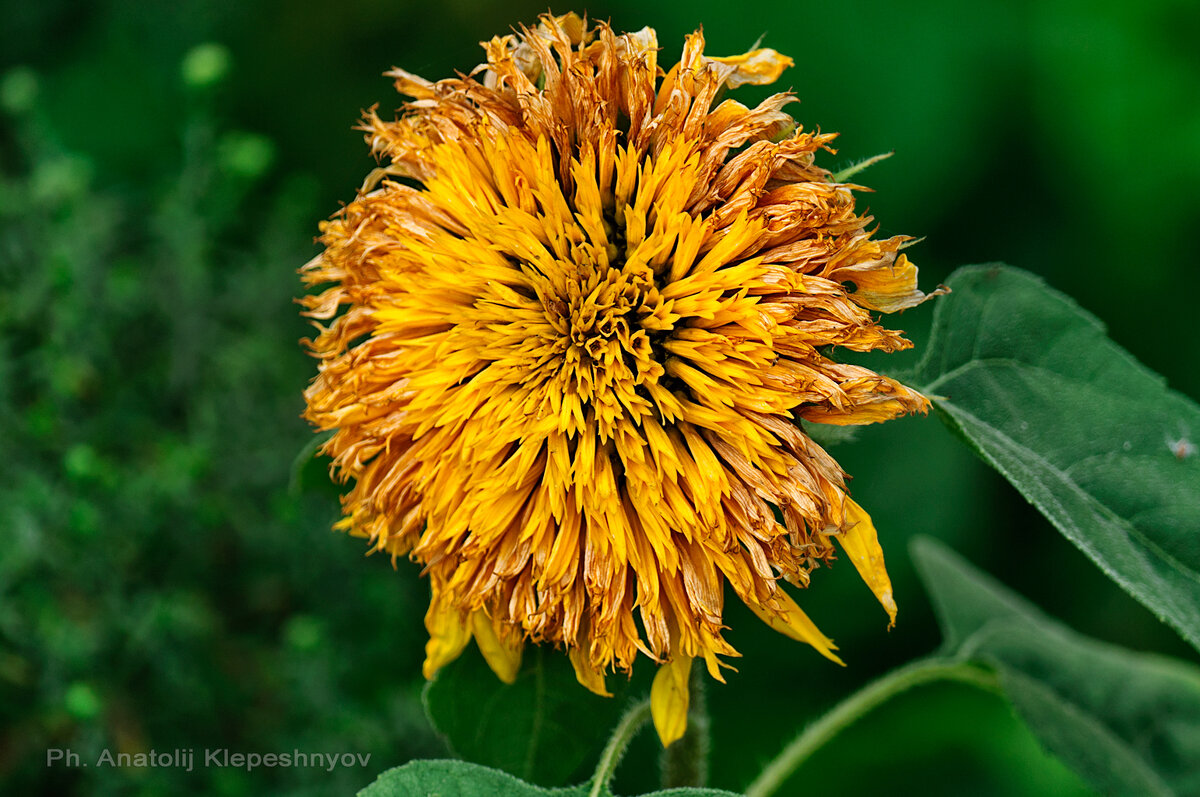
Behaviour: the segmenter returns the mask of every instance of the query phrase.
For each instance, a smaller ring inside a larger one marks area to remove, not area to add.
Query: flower
[[[391,554],[419,561],[431,582],[425,676],[457,657],[472,638],[500,679],[514,680],[525,641],[565,648],[582,685],[604,695],[606,671],[629,671],[639,653],[661,664],[651,695],[654,721],[666,745],[684,732],[690,664],[699,656],[719,681],[723,656],[738,655],[723,637],[724,584],[770,626],[840,663],[834,648],[779,583],[808,586],[811,572],[842,549],[893,619],[896,609],[873,522],[848,495],[841,467],[805,433],[803,423],[864,424],[928,409],[923,396],[889,378],[830,358],[828,348],[895,351],[912,346],[900,333],[882,328],[870,313],[908,309],[924,299],[900,237],[873,241],[869,217],[856,215],[853,189],[813,162],[835,135],[803,131],[782,109],[793,96],[777,93],[753,108],[719,96],[725,88],[774,82],[793,61],[767,48],[725,59],[705,56],[700,31],[688,37],[679,63],[662,73],[653,29],[622,35],[569,14],[485,43],[487,62],[469,75],[433,83],[396,68],[388,74],[411,100],[393,122],[368,111],[363,128],[381,165],[351,204],[322,227],[325,251],[302,270],[308,284],[330,286],[302,300],[310,317],[331,321],[307,344],[320,361],[304,417],[332,435],[323,446],[341,480],[353,480],[338,527]]]

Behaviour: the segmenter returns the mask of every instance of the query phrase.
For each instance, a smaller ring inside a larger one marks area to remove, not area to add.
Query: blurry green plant
[[[305,379],[307,362],[278,340],[303,334],[291,301],[296,264],[307,259],[316,181],[302,173],[275,171],[275,144],[259,134],[224,127],[209,94],[233,69],[225,49],[203,44],[184,59],[177,150],[146,154],[161,162],[158,182],[141,187],[99,181],[102,163],[64,147],[39,102],[39,76],[23,67],[0,78],[0,105],[12,128],[0,177],[0,670],[0,790],[5,793],[182,794],[354,791],[364,780],[358,770],[305,768],[247,771],[199,767],[190,775],[168,769],[45,767],[46,748],[70,748],[91,762],[106,748],[114,753],[212,747],[248,750],[360,751],[380,759],[433,753],[442,749],[422,718],[418,694],[403,682],[363,684],[352,677],[358,666],[394,666],[391,641],[357,647],[353,666],[340,650],[381,621],[400,637],[416,628],[404,589],[385,571],[352,577],[382,607],[367,619],[357,606],[333,600],[359,556],[334,544],[329,480],[306,479],[289,489],[289,463],[307,438],[295,385]]]

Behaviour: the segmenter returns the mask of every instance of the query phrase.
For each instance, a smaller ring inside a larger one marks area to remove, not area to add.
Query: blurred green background
[[[301,352],[296,269],[315,254],[316,224],[349,200],[372,163],[354,126],[362,108],[399,104],[382,72],[394,64],[436,80],[480,62],[478,42],[547,10],[542,2],[343,0],[0,2],[0,31],[0,792],[8,794],[348,794],[411,757],[446,755],[420,708],[425,585],[411,564],[363,557],[363,545],[330,532],[337,500],[319,462],[300,467],[311,433],[298,416],[314,363]],[[877,193],[862,196],[885,234],[925,236],[911,252],[929,289],[962,263],[1003,260],[1036,272],[1104,320],[1114,338],[1186,394],[1200,396],[1200,355],[1195,326],[1200,266],[1200,5],[1191,0],[1004,2],[693,2],[604,2],[575,6],[624,30],[655,26],[669,65],[687,32],[703,24],[712,55],[743,53],[759,39],[797,60],[781,81],[802,99],[792,111],[805,126],[843,132],[831,169],[889,149],[897,155],[861,176]],[[713,715],[712,785],[737,789],[807,721],[876,674],[934,648],[939,636],[907,557],[906,540],[918,532],[938,537],[1079,630],[1123,645],[1195,658],[1181,641],[1108,580],[930,417],[869,428],[835,450],[880,529],[902,612],[894,631],[848,565],[819,573],[802,602],[850,664],[843,670],[769,631],[738,606],[728,611],[739,671],[707,691]],[[921,689],[872,714],[802,769],[792,784],[797,793],[1068,794],[1083,791],[1076,778],[1043,754],[1000,699],[953,686]],[[174,748],[371,753],[365,769],[47,769],[46,748],[68,746],[90,762],[103,749],[132,752]],[[654,787],[655,740],[643,734],[615,784],[624,793]],[[891,321],[921,341],[931,313],[928,305]],[[1200,429],[1163,429],[1165,442]]]

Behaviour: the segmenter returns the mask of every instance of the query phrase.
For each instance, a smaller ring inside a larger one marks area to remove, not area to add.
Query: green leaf
[[[1002,687],[1019,714],[1046,747],[1104,793],[1136,795],[1200,794],[1200,667],[1166,657],[1137,653],[1083,637],[1064,627],[933,541],[919,538],[912,545],[913,557],[931,596],[945,635],[947,652],[995,667]]]
[[[437,760],[422,760],[412,762],[385,772],[372,784],[359,792],[359,797],[588,797],[590,790],[587,784],[563,789],[547,789],[532,785],[503,772],[478,765],[459,761]],[[738,797],[733,793],[715,789],[677,788],[644,795],[643,797]],[[602,790],[599,797],[613,797],[610,791]]]
[[[1200,649],[1200,464],[1190,437],[1200,434],[1200,406],[1167,388],[1164,381],[1107,338],[1100,322],[1033,275],[1007,266],[967,266],[950,277],[951,295],[938,300],[930,345],[912,380],[931,397],[942,418],[1115,581]]]
[[[528,645],[523,666],[514,684],[505,685],[493,674],[477,651],[470,650],[442,669],[425,690],[425,707],[436,729],[445,736],[453,752],[463,758],[500,769],[530,781],[556,786],[584,776],[579,767],[586,762],[593,764],[625,707],[619,688],[613,698],[597,697],[579,684],[565,655]]]
[[[475,764],[449,760],[418,760],[384,772],[370,785],[358,793],[359,797],[543,797],[552,793],[558,797],[586,797],[583,787],[552,791],[528,784],[507,773]]]

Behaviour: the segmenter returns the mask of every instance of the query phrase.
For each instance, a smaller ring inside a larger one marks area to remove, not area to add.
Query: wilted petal
[[[863,307],[884,312],[894,312],[914,307],[933,297],[948,292],[948,288],[940,287],[927,295],[917,287],[917,269],[904,254],[892,253],[878,260],[846,266],[831,272],[831,279],[852,283],[857,287],[851,299]]]
[[[498,637],[491,620],[483,610],[478,610],[471,615],[471,627],[477,644],[486,662],[501,681],[510,684],[515,682],[521,663],[522,647],[507,644]]]
[[[822,634],[813,622],[788,595],[780,589],[775,592],[774,597],[780,608],[773,610],[754,603],[747,604],[757,616],[773,629],[793,639],[807,643],[828,659],[844,666],[844,662],[832,651],[837,649],[832,640]]]
[[[713,61],[734,67],[735,71],[726,78],[726,85],[731,89],[735,89],[742,85],[761,85],[773,83],[779,78],[784,70],[794,64],[794,60],[769,48],[759,48],[737,56],[709,58]]]
[[[889,616],[889,627],[894,626],[897,608],[890,579],[885,566],[883,552],[878,540],[877,532],[869,515],[852,499],[847,498],[844,503],[846,524],[841,534],[835,538],[853,563],[863,580],[876,596]]]
[[[660,667],[653,682],[651,693],[651,710],[653,723],[663,745],[667,747],[683,736],[686,730],[689,705],[689,680],[692,662],[692,657],[678,654],[675,658]]]
[[[424,678],[432,678],[439,669],[457,658],[471,639],[471,632],[456,610],[444,607],[432,602],[424,619],[429,638],[426,647],[426,655],[423,667]]]

